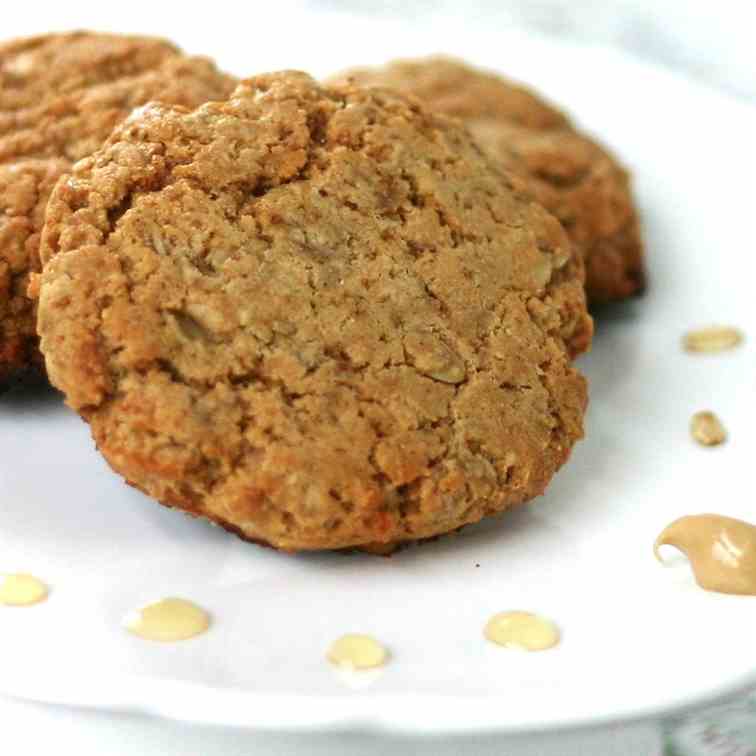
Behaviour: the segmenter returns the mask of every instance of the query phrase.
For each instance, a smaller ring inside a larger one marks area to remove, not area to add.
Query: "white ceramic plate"
[[[607,51],[557,46],[490,31],[471,37],[439,22],[431,31],[306,14],[250,41],[246,28],[190,15],[180,20],[156,6],[142,31],[173,34],[186,48],[213,54],[238,74],[289,65],[322,74],[353,63],[446,49],[538,84],[620,152],[634,171],[648,242],[651,288],[644,299],[601,313],[594,352],[580,363],[593,384],[586,439],[544,497],[527,508],[388,559],[337,555],[288,556],[243,543],[217,529],[156,506],[109,472],[89,438],[87,428],[50,393],[16,391],[0,399],[0,571],[28,570],[42,577],[53,587],[49,601],[33,608],[0,610],[1,692],[38,700],[139,709],[189,720],[285,730],[360,726],[419,733],[544,730],[649,715],[713,699],[756,680],[756,599],[707,594],[694,586],[684,560],[664,569],[652,558],[651,545],[660,528],[679,515],[710,510],[756,520],[751,467],[756,446],[755,359],[756,206],[754,199],[756,113],[753,109]],[[216,621],[208,635],[172,647],[140,641],[121,630],[121,617],[147,599],[182,594],[210,609]],[[482,628],[489,615],[503,609],[529,609],[554,618],[563,629],[563,644],[543,654],[512,653],[483,642]],[[355,681],[336,675],[323,658],[330,640],[347,631],[370,632],[389,645],[393,659],[383,673]],[[737,324],[752,337],[742,349],[720,356],[692,357],[681,352],[680,337],[687,328],[714,322]],[[725,448],[698,448],[687,434],[690,414],[705,407],[718,411],[732,435]],[[61,18],[60,24],[114,26],[114,18]]]

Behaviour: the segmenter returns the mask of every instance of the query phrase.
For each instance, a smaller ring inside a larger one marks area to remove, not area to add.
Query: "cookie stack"
[[[581,436],[588,388],[571,361],[590,345],[592,324],[586,308],[585,268],[589,294],[596,301],[628,296],[642,287],[639,233],[625,172],[606,151],[575,131],[564,116],[519,87],[444,58],[393,65],[381,71],[357,71],[323,86],[299,71],[264,74],[239,82],[160,40],[79,33],[12,42],[0,48],[0,368],[9,373],[43,358],[48,377],[90,426],[98,447],[116,473],[160,502],[208,518],[250,540],[289,550],[360,548],[385,552],[400,543],[438,536],[540,495]]]
[[[27,296],[30,274],[39,270],[39,243],[47,200],[55,183],[78,160],[95,152],[113,130],[133,109],[154,99],[191,108],[232,93],[236,80],[218,71],[208,59],[184,56],[172,43],[159,39],[76,32],[35,37],[0,44],[0,381],[7,380],[13,372],[42,362],[37,346],[34,306]]]

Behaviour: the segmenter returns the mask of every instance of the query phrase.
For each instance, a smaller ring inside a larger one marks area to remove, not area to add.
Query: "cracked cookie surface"
[[[389,91],[321,87],[305,74],[285,71],[245,80],[229,100],[189,110],[154,105],[137,112],[93,156],[78,163],[50,198],[41,249],[46,265],[40,280],[39,326],[49,377],[90,426],[98,447],[113,468],[133,484],[166,505],[215,521],[247,538],[291,550],[358,547],[415,540],[447,532],[540,495],[581,436],[587,385],[571,364],[565,342],[590,329],[580,269],[559,221],[513,187],[459,125]]]
[[[416,60],[397,61],[382,68],[350,70],[338,76],[335,81],[351,80],[360,85],[390,87],[419,98],[436,111],[462,120],[483,148],[505,168],[521,176],[536,199],[560,219],[574,244],[583,255],[586,267],[586,284],[589,301],[599,303],[626,298],[642,292],[645,284],[642,241],[628,173],[606,149],[575,128],[564,114],[526,88],[493,74],[477,70],[460,61],[439,56]]]
[[[165,40],[84,32],[73,32],[22,39],[0,44],[0,383],[15,371],[42,363],[37,347],[36,322],[33,304],[27,296],[30,275],[39,271],[38,245],[47,199],[57,179],[77,160],[86,156],[100,146],[114,128],[134,108],[156,98],[193,108],[208,100],[227,97],[236,81],[220,72],[206,59],[185,57],[175,46]]]

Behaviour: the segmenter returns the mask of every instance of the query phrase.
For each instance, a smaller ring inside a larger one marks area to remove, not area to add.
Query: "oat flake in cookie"
[[[585,260],[587,276],[586,284],[589,300],[593,303],[622,299],[643,291],[645,278],[641,235],[627,172],[606,149],[576,129],[565,115],[531,91],[502,77],[475,69],[460,61],[443,57],[431,57],[413,61],[397,61],[382,68],[353,70],[339,76],[337,80],[351,79],[357,84],[390,87],[418,97],[435,110],[461,119],[484,149],[505,168],[520,176],[538,201],[558,217]]]
[[[342,548],[416,540],[450,531],[540,495],[581,436],[586,399],[586,381],[572,368],[564,342],[589,325],[580,273],[571,263],[570,244],[556,218],[512,189],[507,178],[483,156],[462,127],[393,93],[357,88],[323,88],[303,73],[285,72],[248,79],[227,102],[206,104],[193,112],[154,104],[132,115],[94,156],[75,165],[71,179],[55,186],[43,234],[39,326],[49,377],[90,425],[98,447],[118,473],[164,504],[212,519],[246,538],[289,550]]]
[[[236,82],[218,71],[207,59],[185,57],[169,42],[158,39],[83,32],[75,32],[22,39],[0,44],[0,385],[15,371],[41,363],[37,345],[35,309],[27,294],[31,274],[39,270],[38,246],[47,198],[57,180],[77,160],[90,154],[133,109],[155,98],[193,108],[208,100],[227,97]]]

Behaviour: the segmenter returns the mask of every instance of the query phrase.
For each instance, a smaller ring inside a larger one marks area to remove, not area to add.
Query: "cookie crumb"
[[[721,444],[726,440],[727,436],[726,430],[718,417],[712,411],[702,411],[694,414],[691,420],[691,434],[698,443],[705,446],[713,446]]]
[[[728,326],[714,326],[688,331],[683,338],[684,349],[689,352],[699,352],[714,353],[734,348],[740,345],[744,339],[742,332],[736,328]]]

